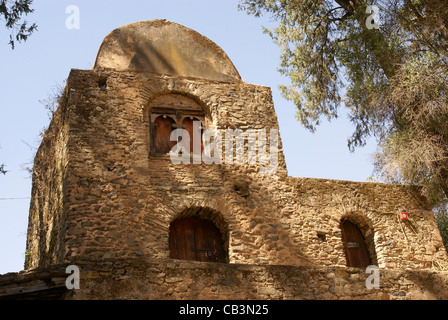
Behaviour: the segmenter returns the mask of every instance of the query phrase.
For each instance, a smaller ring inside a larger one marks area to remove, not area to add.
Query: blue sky
[[[38,101],[46,98],[55,85],[61,85],[72,69],[92,69],[100,43],[108,33],[120,26],[137,21],[156,19],[166,19],[186,26],[204,35],[219,45],[230,57],[245,82],[271,87],[289,174],[298,177],[311,177],[358,181],[365,181],[372,171],[371,155],[376,147],[373,142],[351,154],[347,147],[347,139],[353,131],[353,127],[343,115],[338,121],[323,123],[314,134],[303,129],[294,117],[294,105],[280,96],[278,85],[287,83],[287,79],[281,76],[277,70],[280,59],[280,51],[267,35],[262,33],[262,26],[272,27],[276,24],[267,17],[256,18],[238,10],[238,0],[167,0],[163,1],[145,0],[97,0],[93,1],[75,0],[35,0],[33,4],[35,11],[26,20],[38,23],[38,30],[26,43],[17,44],[14,51],[8,46],[9,34],[1,23],[0,36],[1,75],[0,80],[0,164],[5,163],[9,172],[4,176],[0,176],[0,274],[22,270],[25,256],[31,179],[29,173],[23,168],[31,165],[35,150],[39,144],[39,132],[49,124],[48,112]],[[80,11],[80,29],[66,29],[67,14],[65,9],[70,5],[76,5]]]

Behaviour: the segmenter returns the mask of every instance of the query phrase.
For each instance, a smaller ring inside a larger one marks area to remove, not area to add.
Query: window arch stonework
[[[185,129],[189,136],[189,143],[183,147],[191,153],[199,153],[203,150],[202,141],[202,132],[207,127],[211,120],[204,108],[197,102],[191,98],[180,94],[167,94],[156,97],[150,102],[148,110],[149,114],[150,148],[150,155],[160,155],[167,154],[177,142],[177,141],[170,141],[170,135],[173,130],[178,129]],[[178,141],[183,140],[178,137]],[[172,120],[171,127],[169,122]]]

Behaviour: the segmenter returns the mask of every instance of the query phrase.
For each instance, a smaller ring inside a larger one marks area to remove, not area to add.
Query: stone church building
[[[35,158],[26,252],[25,271],[0,275],[0,299],[323,299],[448,299],[448,257],[428,201],[417,187],[398,185],[292,177],[288,176],[280,137],[275,134],[279,129],[270,88],[243,82],[237,70],[224,51],[209,39],[188,28],[166,20],[154,20],[129,24],[112,31],[102,43],[92,70],[71,70],[62,98]],[[193,137],[182,153],[185,161],[178,163],[172,151],[176,144],[186,141],[175,132],[187,132]],[[66,286],[68,265],[79,268],[79,289]],[[368,287],[368,266],[378,266],[379,287]],[[214,161],[201,157],[213,145],[213,152],[208,153]],[[213,132],[215,137],[207,139],[205,132]],[[251,146],[259,147],[251,155]]]

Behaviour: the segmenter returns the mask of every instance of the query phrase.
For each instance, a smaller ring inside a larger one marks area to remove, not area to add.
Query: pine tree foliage
[[[9,44],[14,50],[16,42],[26,41],[31,34],[37,29],[37,25],[34,23],[29,25],[27,21],[22,18],[34,11],[31,7],[33,0],[0,0],[0,20],[3,20],[7,29],[11,31],[9,38]]]
[[[295,103],[298,122],[314,132],[322,121],[338,118],[341,107],[346,108],[354,128],[353,135],[348,138],[348,147],[353,151],[357,147],[363,146],[370,137],[376,138],[379,144],[376,160],[376,174],[383,180],[425,185],[435,204],[446,201],[448,196],[448,111],[446,93],[448,74],[448,7],[443,0],[380,0],[376,1],[356,0],[240,0],[239,8],[254,16],[268,15],[279,23],[276,27],[264,30],[282,50],[279,72],[289,78],[290,84],[280,86],[283,96]],[[376,7],[378,28],[369,28],[369,21],[372,17],[372,4]]]
[[[435,211],[441,211],[435,216],[448,249],[448,119],[448,6],[445,0],[266,0],[240,0],[239,8],[254,16],[269,15],[279,24],[275,27],[263,29],[281,49],[281,62],[279,72],[289,78],[290,84],[279,86],[283,96],[295,104],[297,120],[306,128],[314,132],[323,120],[332,120],[338,117],[341,107],[346,108],[354,129],[352,136],[348,138],[348,146],[351,151],[363,146],[369,138],[374,137],[379,144],[374,161],[374,175],[382,181],[419,185],[423,186]]]

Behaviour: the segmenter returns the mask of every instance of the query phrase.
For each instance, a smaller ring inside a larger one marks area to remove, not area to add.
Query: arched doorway
[[[221,234],[219,230],[212,221],[195,217],[184,217],[176,220],[171,223],[169,237],[170,258],[176,259],[215,262],[226,262],[226,255]]]
[[[347,262],[347,267],[354,267],[365,268],[371,264],[368,250],[362,233],[358,226],[346,219],[341,221],[342,240],[344,245],[345,254]]]

